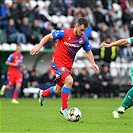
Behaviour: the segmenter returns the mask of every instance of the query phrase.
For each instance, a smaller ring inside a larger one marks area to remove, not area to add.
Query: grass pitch
[[[65,132],[68,133],[101,133],[133,133],[133,112],[132,108],[126,111],[124,115],[121,115],[119,119],[114,119],[111,114],[114,109],[119,106],[122,101],[122,99],[113,98],[107,99],[102,98],[102,99],[69,99],[69,108],[72,107],[78,107],[82,112],[82,119],[78,122],[74,122],[66,121],[62,115],[59,112],[61,104],[61,100],[60,98],[56,99],[52,99],[50,98],[46,99],[45,106],[41,107],[38,104],[38,100],[36,99],[19,99],[20,103],[21,104],[17,105],[11,104],[11,99],[7,99],[3,98],[4,99],[0,99],[0,133],[8,132],[13,133],[46,133],[54,133],[52,132],[61,133]]]

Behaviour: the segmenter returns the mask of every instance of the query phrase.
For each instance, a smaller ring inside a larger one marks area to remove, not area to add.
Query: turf
[[[83,133],[133,133],[133,111],[131,107],[129,110],[126,110],[125,114],[120,116],[120,119],[114,119],[111,114],[114,109],[119,106],[122,101],[122,99],[115,98],[105,99],[83,99],[69,99],[69,107],[78,107],[82,112],[82,119],[78,122],[74,122],[66,121],[63,116],[59,113],[59,111],[61,104],[61,100],[60,98],[56,99],[52,99],[50,98],[46,99],[45,106],[41,107],[38,104],[38,103],[37,99],[19,99],[20,103],[19,105],[15,105],[11,104],[11,99],[6,99],[2,98],[4,99],[0,99],[0,126],[0,133],[8,132],[15,133],[28,133],[32,132],[41,133],[53,133],[51,132],[62,133],[64,132],[69,133],[78,133],[76,132]]]

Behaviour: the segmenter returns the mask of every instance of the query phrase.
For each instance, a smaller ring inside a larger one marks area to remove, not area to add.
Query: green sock
[[[130,72],[131,80],[131,82],[132,80],[131,85],[133,85],[133,67],[132,67]]]
[[[126,94],[121,105],[123,107],[126,109],[127,109],[133,105],[133,86]]]

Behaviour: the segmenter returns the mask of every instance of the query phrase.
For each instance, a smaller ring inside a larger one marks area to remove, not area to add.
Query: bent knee
[[[71,87],[73,84],[73,79],[71,75],[70,75],[66,77],[65,82],[66,85]]]
[[[54,90],[55,94],[60,94],[61,92],[61,88],[57,87],[56,86]]]

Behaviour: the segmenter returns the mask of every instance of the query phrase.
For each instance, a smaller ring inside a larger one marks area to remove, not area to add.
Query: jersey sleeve
[[[85,32],[85,35],[88,39],[89,37],[92,32],[93,31],[92,26],[89,26]]]
[[[13,60],[13,55],[12,54],[10,55],[9,56],[6,61],[8,62],[12,62]]]
[[[83,49],[86,51],[91,50],[91,45],[90,45],[88,40],[87,37],[83,46]]]
[[[129,38],[128,39],[128,43],[133,44],[133,37]]]
[[[52,35],[54,39],[59,39],[63,37],[64,37],[65,31],[66,30],[61,29],[63,30],[56,30],[52,32]]]

